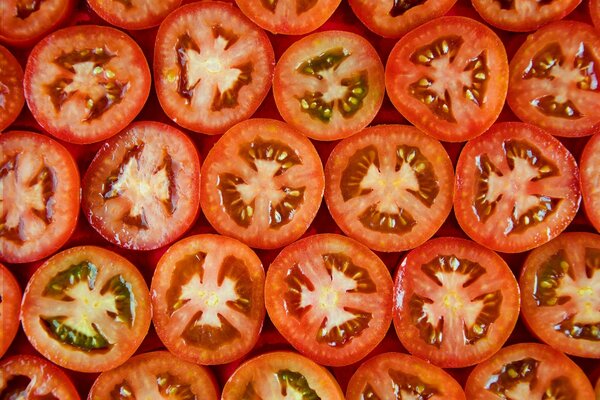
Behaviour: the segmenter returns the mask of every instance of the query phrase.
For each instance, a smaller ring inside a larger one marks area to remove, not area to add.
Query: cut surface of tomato
[[[524,252],[547,242],[562,232],[574,218],[580,204],[579,174],[575,159],[559,141],[544,131],[531,125],[520,123],[498,123],[482,136],[466,144],[461,153],[457,164],[454,209],[458,222],[466,234],[479,243],[494,250],[510,253]]]
[[[326,183],[325,197],[329,210],[340,228],[348,235],[373,249],[380,251],[395,252],[417,247],[431,237],[441,226],[452,208],[454,176],[452,163],[443,146],[436,140],[413,127],[396,125],[379,125],[365,130],[344,140],[334,148],[325,167]]]
[[[126,29],[144,29],[159,25],[164,18],[181,4],[181,0],[87,0],[90,7],[102,18],[113,25]]]
[[[23,71],[19,63],[6,47],[0,46],[0,132],[7,128],[18,116],[24,104],[23,81]]]
[[[134,40],[121,31],[108,27],[86,25],[66,28],[52,33],[36,45],[29,56],[24,77],[24,87],[27,104],[38,123],[51,134],[62,140],[79,144],[97,142],[109,138],[127,126],[141,110],[145,103],[150,90],[151,80],[148,64],[142,51]]]
[[[581,187],[583,202],[587,216],[596,230],[600,232],[600,132],[591,138],[584,149],[580,164],[580,171]]]
[[[495,122],[503,107],[508,85],[508,65],[506,52],[500,39],[492,30],[477,21],[464,17],[451,16],[438,18],[418,27],[400,39],[391,52],[386,65],[386,86],[389,97],[398,111],[418,128],[440,140],[458,142],[473,138],[481,134]]]
[[[172,242],[180,236],[193,224],[199,208],[200,163],[198,154],[191,140],[179,130],[158,122],[143,121],[134,123],[103,146],[96,155],[83,178],[83,194],[82,207],[90,223],[104,238],[121,247],[138,250],[156,249]]]
[[[0,263],[0,328],[0,357],[2,357],[9,347],[18,330],[19,324],[21,296],[21,290],[15,278],[7,267]],[[0,395],[0,398],[5,398]]]
[[[121,364],[135,352],[148,331],[151,320],[149,292],[142,276],[136,267],[118,254],[102,248],[91,246],[83,246],[69,249],[57,254],[44,263],[34,274],[28,284],[23,298],[21,318],[24,330],[30,342],[37,351],[59,366],[83,372],[98,372],[111,369]]]
[[[80,187],[78,169],[71,155],[62,145],[47,137],[36,133],[21,131],[13,131],[0,134],[0,259],[10,263],[23,263],[41,259],[55,252],[68,240],[75,228],[79,213]]]
[[[536,125],[557,136],[575,137],[589,135],[600,131],[600,51],[600,33],[588,24],[572,21],[560,21],[548,25],[531,34],[519,49],[511,61],[509,89],[507,101],[511,109],[522,121]]]
[[[162,24],[157,35],[154,59],[154,72],[158,98],[165,113],[178,124],[194,131],[209,134],[221,134],[235,124],[250,117],[256,110],[270,89],[274,65],[274,52],[267,35],[231,4],[210,1],[185,5],[168,16]]]
[[[383,65],[375,49],[366,39],[354,33],[338,31],[327,31],[312,34],[297,41],[290,46],[281,57],[276,65],[273,86],[274,97],[278,110],[285,121],[309,137],[318,140],[334,140],[347,137],[363,129],[372,121],[382,105],[385,89]]]

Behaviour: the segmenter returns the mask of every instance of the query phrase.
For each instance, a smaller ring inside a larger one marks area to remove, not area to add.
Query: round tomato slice
[[[175,243],[158,262],[152,282],[153,320],[160,338],[169,350],[183,359],[203,365],[222,364],[237,360],[249,352],[257,342],[265,315],[264,300],[264,272],[261,261],[249,247],[234,239],[216,235],[196,235]]]
[[[13,55],[4,47],[0,45],[0,132],[13,123],[18,116],[25,102],[22,83],[23,81],[23,71],[19,63]]]
[[[522,121],[536,125],[557,136],[575,137],[589,135],[600,131],[600,67],[600,33],[591,26],[583,23],[571,21],[560,21],[548,25],[531,34],[517,52],[511,61],[508,100],[511,109]]]
[[[63,367],[83,372],[98,372],[111,369],[121,364],[135,352],[148,331],[151,320],[149,291],[141,274],[134,265],[114,252],[94,246],[83,246],[69,249],[57,254],[44,263],[31,277],[24,294],[21,318],[25,333],[34,348],[51,361]]]
[[[335,147],[329,158],[325,169],[326,181],[325,199],[335,221],[345,233],[371,248],[379,251],[396,252],[413,248],[425,242],[441,227],[452,207],[454,175],[451,161],[442,144],[413,127],[396,125],[382,125],[365,129],[360,133],[344,140]]]
[[[273,89],[276,105],[283,119],[309,137],[318,140],[335,140],[350,136],[366,127],[374,118],[381,107],[385,91],[384,68],[376,51],[367,40],[354,33],[338,31],[326,31],[313,34],[296,41],[286,50],[277,63],[273,84]]]
[[[107,27],[87,25],[69,27],[53,33],[45,38],[35,46],[30,55],[26,67],[24,81],[25,96],[30,109],[37,122],[51,134],[60,139],[73,143],[82,144],[95,142],[107,139],[126,127],[142,109],[148,96],[151,83],[149,67],[142,51],[135,41],[121,31]]]
[[[161,123],[144,121],[134,123],[103,146],[96,155],[83,178],[83,194],[82,207],[90,223],[104,238],[121,247],[138,250],[156,249],[172,242],[180,236],[193,224],[199,209],[200,162],[198,154],[191,140],[179,130]]]
[[[281,400],[288,399],[335,400],[344,400],[343,394],[338,384],[330,373],[324,368],[307,358],[293,352],[273,352],[258,356],[242,364],[227,381],[223,389],[222,400],[257,399]]]
[[[293,242],[305,233],[319,209],[324,189],[324,175],[319,155],[310,141],[283,122],[266,119],[252,119],[240,123],[231,128],[211,149],[202,167],[201,205],[203,211],[211,225],[221,234],[233,237],[252,247],[267,249],[279,248]]]
[[[521,399],[554,399],[587,400],[594,398],[594,391],[590,382],[583,371],[572,361],[562,353],[545,345],[534,343],[520,343],[502,349],[491,358],[475,367],[468,379],[466,385],[467,398],[474,400]]]
[[[453,16],[439,18],[422,25],[400,39],[391,52],[386,67],[386,87],[392,103],[401,114],[418,128],[440,140],[458,142],[473,138],[481,134],[495,122],[503,107],[508,85],[508,65],[506,52],[501,41],[495,33],[486,26],[470,18]]]
[[[165,19],[157,34],[154,61],[155,82],[160,103],[166,114],[178,124],[194,131],[209,134],[221,134],[235,124],[250,117],[257,109],[270,89],[275,60],[273,49],[265,32],[249,20],[233,5],[221,2],[198,2],[180,8]]]
[[[560,142],[540,129],[523,123],[500,123],[478,138],[466,144],[461,153],[457,164],[454,209],[458,222],[464,231],[475,241],[494,250],[509,253],[524,252],[547,242],[562,232],[574,218],[580,204],[579,175],[575,159]]]
[[[394,306],[394,324],[398,337],[406,349],[415,356],[423,358],[440,367],[458,368],[473,365],[488,358],[499,350],[512,332],[518,318],[520,301],[518,284],[511,270],[501,257],[489,249],[467,240],[455,238],[437,238],[409,252],[397,269],[394,292],[398,294]]]
[[[600,232],[600,132],[591,138],[584,149],[580,163],[581,181],[581,187],[583,202],[585,208],[586,214],[594,227]]]
[[[79,213],[80,187],[77,165],[68,151],[60,144],[45,136],[29,132],[15,131],[0,134],[0,249],[0,259],[10,263],[23,263],[41,259],[55,252],[68,240],[75,228]]]
[[[150,28],[160,24],[164,18],[181,4],[181,0],[87,0],[90,7],[102,18],[113,25],[129,30],[144,29]]]
[[[266,308],[273,323],[278,330],[297,350],[322,365],[340,366],[352,364],[362,359],[381,342],[388,331],[392,316],[392,282],[390,274],[384,263],[366,247],[344,236],[329,234],[321,234],[302,239],[283,249],[267,270],[265,298]]]
[[[15,278],[10,271],[0,263],[0,328],[0,357],[2,357],[7,350],[15,336],[18,330],[21,299],[21,290]],[[1,399],[5,398],[0,394]],[[0,387],[2,386],[0,382]]]

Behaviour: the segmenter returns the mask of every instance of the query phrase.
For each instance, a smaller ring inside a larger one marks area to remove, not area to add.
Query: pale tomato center
[[[562,280],[560,285],[556,289],[557,297],[571,297],[570,314],[575,310],[574,322],[581,324],[597,324],[600,320],[600,296],[597,294],[600,293],[600,273],[595,273],[591,278],[585,277],[581,277],[574,281],[569,275],[565,275]]]
[[[396,201],[404,199],[407,191],[413,191],[418,192],[420,188],[418,179],[415,172],[409,163],[403,163],[398,172],[392,168],[384,166],[379,170],[375,165],[371,164],[366,174],[360,184],[361,189],[369,189],[373,190],[380,201],[377,205],[378,212],[396,214],[400,212],[401,206]]]
[[[432,60],[431,63],[432,68],[428,69],[427,74],[430,75],[433,80],[430,89],[437,93],[439,97],[444,98],[445,93],[447,90],[451,93],[462,93],[464,87],[471,87],[473,83],[472,71],[465,71],[464,66],[451,62],[449,57],[440,57]]]
[[[227,277],[223,281],[219,286],[215,279],[206,279],[202,282],[199,275],[195,274],[191,280],[182,286],[181,293],[179,300],[197,305],[203,310],[202,315],[199,320],[195,321],[195,325],[207,325],[220,328],[222,324],[219,318],[219,314],[228,314],[230,309],[228,302],[234,302],[240,298],[235,288],[236,282]]]
[[[264,160],[255,160],[256,173],[249,176],[246,183],[237,185],[237,189],[241,196],[245,204],[250,204],[259,195],[267,199],[273,204],[278,204],[286,195],[277,184],[274,178],[275,174],[281,169],[281,165],[278,161]]]

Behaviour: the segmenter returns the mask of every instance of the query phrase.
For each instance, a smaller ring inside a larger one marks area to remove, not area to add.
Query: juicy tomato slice
[[[510,79],[507,103],[520,120],[539,126],[556,136],[575,137],[589,135],[600,131],[600,67],[600,33],[591,26],[583,23],[571,21],[560,21],[548,25],[531,34],[513,57],[510,66]]]
[[[394,292],[398,294],[394,306],[394,324],[399,339],[410,353],[443,368],[457,368],[476,364],[488,358],[499,350],[512,332],[519,315],[519,288],[513,273],[501,257],[492,251],[471,241],[455,238],[437,238],[409,252],[397,269]]]
[[[159,261],[152,281],[153,320],[160,338],[169,350],[183,359],[203,365],[222,364],[237,360],[250,351],[258,340],[265,313],[264,302],[264,271],[260,260],[250,248],[235,239],[216,235],[196,235],[175,243]]]
[[[305,233],[319,209],[324,189],[324,177],[321,161],[317,152],[309,140],[283,122],[266,119],[252,119],[240,123],[231,128],[211,149],[202,167],[201,205],[203,211],[211,225],[220,233],[237,239],[252,247],[270,249],[282,247],[294,241]]]
[[[389,271],[383,262],[366,247],[347,237],[330,234],[321,234],[302,239],[283,249],[270,266],[266,278],[265,304],[271,320],[280,333],[298,350],[319,364],[335,366],[349,365],[362,359],[381,342],[388,330],[392,316],[392,290],[393,284]]]
[[[0,45],[0,132],[12,124],[19,114],[25,102],[22,83],[23,83],[23,71],[19,63],[13,55],[4,47]]]
[[[384,68],[376,51],[367,40],[354,33],[338,31],[327,31],[313,34],[296,41],[286,50],[277,63],[273,84],[274,97],[278,110],[285,121],[309,137],[318,140],[334,140],[347,137],[363,129],[372,121],[382,105],[385,90],[384,75]]]
[[[55,32],[45,38],[35,46],[30,55],[26,67],[24,81],[25,96],[29,107],[37,122],[52,135],[69,142],[80,144],[96,142],[109,138],[127,126],[141,110],[148,96],[151,84],[150,71],[144,55],[137,43],[123,32],[107,27],[89,25],[69,27]]]
[[[62,367],[83,372],[98,372],[111,369],[121,364],[135,352],[148,331],[151,320],[149,291],[141,274],[134,265],[114,252],[94,246],[83,246],[69,249],[57,254],[44,263],[32,276],[26,288],[22,304],[22,322],[25,333],[34,348],[47,358]]]
[[[345,233],[371,248],[380,251],[395,252],[417,247],[431,237],[441,227],[452,207],[454,176],[452,163],[442,144],[413,127],[394,125],[381,125],[369,128],[339,143],[332,152],[325,167],[326,183],[325,198],[330,211],[336,222]]]
[[[492,357],[476,366],[469,376],[465,388],[467,399],[478,400],[519,399],[554,399],[587,400],[594,398],[594,392],[590,382],[583,371],[572,361],[562,353],[545,345],[534,343],[521,343],[503,348]]]
[[[181,0],[87,0],[90,7],[102,18],[113,25],[130,30],[150,28],[160,24],[164,18],[181,4]]]
[[[7,267],[0,263],[0,328],[0,357],[2,357],[7,350],[15,336],[18,330],[19,324],[21,296],[21,290],[15,278]],[[0,393],[0,398],[5,399]],[[0,381],[0,387],[2,386]]]
[[[103,146],[96,155],[83,178],[83,193],[82,208],[92,226],[106,239],[112,243],[125,248],[139,250],[155,249],[173,242],[193,224],[199,209],[200,162],[198,154],[191,140],[179,130],[161,123],[144,121],[134,123]]]
[[[155,83],[159,100],[166,114],[178,124],[194,131],[209,134],[221,134],[235,124],[250,117],[257,109],[271,87],[274,64],[274,52],[267,35],[231,4],[219,2],[198,2],[180,8],[167,17],[161,26],[157,35],[154,62]]]
[[[386,67],[386,87],[392,103],[401,114],[418,128],[440,140],[458,142],[476,137],[490,127],[498,117],[503,107],[508,85],[508,65],[506,52],[501,41],[495,33],[486,26],[470,18],[453,16],[439,18],[422,25],[400,39],[391,52]]]
[[[0,233],[0,259],[10,263],[22,263],[38,260],[55,252],[68,240],[75,228],[79,213],[80,187],[77,165],[68,151],[61,145],[48,137],[30,132],[14,131],[0,134]]]
[[[229,400],[250,399],[255,400],[266,399],[273,400],[296,399],[327,400],[344,400],[343,394],[338,384],[330,373],[324,368],[313,361],[296,353],[288,352],[273,352],[258,356],[242,364],[227,381],[223,389],[222,400]]]
[[[500,123],[478,138],[466,144],[461,153],[457,164],[454,209],[459,225],[475,241],[494,250],[510,253],[524,252],[547,242],[562,232],[574,218],[580,204],[579,175],[575,159],[559,141],[535,126],[519,123]]]
[[[584,149],[580,163],[581,183],[581,187],[583,202],[587,216],[596,230],[600,232],[600,132],[591,138]]]

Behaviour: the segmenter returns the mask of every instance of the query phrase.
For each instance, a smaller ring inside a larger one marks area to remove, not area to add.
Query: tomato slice
[[[152,281],[153,320],[160,338],[170,351],[183,359],[203,365],[228,363],[240,358],[250,351],[257,342],[265,315],[264,300],[264,271],[260,260],[250,248],[235,239],[216,235],[196,235],[175,243],[159,261]]]
[[[83,193],[82,208],[92,226],[106,239],[112,243],[125,248],[139,250],[155,249],[175,241],[180,236],[192,225],[198,212],[199,202],[200,163],[198,154],[191,140],[179,130],[158,122],[143,121],[134,123],[103,146],[96,155],[83,178]]]
[[[502,349],[490,359],[479,364],[471,373],[466,384],[466,390],[467,398],[474,400],[523,399],[554,399],[587,400],[594,398],[594,392],[590,382],[582,370],[572,361],[562,353],[545,345],[534,343],[520,343]]]
[[[15,278],[7,267],[0,263],[0,320],[2,329],[0,331],[0,357],[2,357],[9,347],[18,330],[19,324],[21,296],[21,290]],[[0,392],[0,398],[5,399]],[[0,381],[0,387],[2,386]]]
[[[513,112],[523,121],[539,126],[554,135],[575,137],[589,135],[600,131],[600,114],[597,110],[600,106],[600,33],[589,25],[572,21],[560,21],[548,25],[531,34],[517,52],[511,61],[508,103]]]
[[[102,18],[111,24],[128,30],[145,29],[159,25],[164,18],[181,4],[181,0],[87,0],[90,7]]]
[[[266,119],[252,119],[240,123],[231,128],[211,149],[202,167],[201,205],[203,211],[211,225],[220,233],[237,239],[252,247],[270,249],[282,247],[294,241],[304,234],[319,210],[324,188],[324,178],[321,159],[310,141],[283,122]]]
[[[286,50],[277,63],[273,84],[274,97],[278,110],[285,121],[309,137],[318,140],[334,140],[347,137],[363,129],[372,121],[382,105],[385,90],[384,77],[384,68],[376,51],[366,39],[354,33],[338,31],[326,31],[313,34],[296,41]]]
[[[501,41],[495,33],[486,26],[470,18],[453,16],[439,18],[422,25],[400,39],[391,51],[386,68],[386,87],[392,103],[401,114],[418,128],[440,140],[458,142],[476,137],[490,127],[498,117],[503,107],[508,85],[508,65],[506,52]]]
[[[161,26],[157,35],[154,62],[155,83],[159,100],[165,113],[178,124],[194,131],[209,134],[221,134],[235,124],[248,118],[256,111],[270,89],[274,65],[274,54],[272,46],[265,32],[249,20],[233,5],[221,2],[198,2],[180,8],[167,17]]]
[[[2,111],[0,115],[0,132],[13,123],[20,113],[25,101],[22,84],[23,78],[23,71],[19,63],[9,50],[0,45],[0,110]]]
[[[96,142],[109,138],[127,126],[141,110],[148,96],[151,83],[149,67],[142,51],[135,41],[121,31],[107,27],[88,25],[70,27],[55,32],[45,38],[34,47],[28,59],[24,79],[25,96],[29,107],[36,120],[46,131],[60,139],[73,143],[81,144]]]
[[[325,199],[335,221],[345,233],[371,248],[379,251],[396,252],[416,247],[426,241],[441,227],[452,207],[454,176],[452,163],[442,144],[413,127],[396,125],[382,125],[365,129],[360,133],[344,140],[335,147],[329,158],[325,169],[326,179]]]
[[[75,228],[79,211],[80,189],[78,168],[70,153],[61,145],[48,137],[30,132],[14,131],[0,134],[0,249],[0,259],[10,263],[23,263],[41,259],[55,252],[68,240]]]
[[[583,202],[587,216],[596,230],[600,232],[600,132],[591,138],[584,149],[580,164],[581,178],[581,187]]]
[[[250,399],[255,400],[267,399],[272,400],[297,399],[326,400],[344,400],[343,394],[338,384],[330,373],[324,368],[307,358],[293,352],[273,352],[258,356],[242,364],[234,373],[225,384],[221,399],[228,400]]]
[[[474,240],[485,246],[495,250],[510,253],[524,252],[547,242],[562,232],[575,217],[580,201],[578,169],[574,158],[559,141],[535,126],[519,123],[499,123],[482,136],[466,144],[460,155],[456,169],[456,182],[454,202],[454,209],[459,225]]]
[[[34,348],[47,358],[62,367],[83,372],[99,372],[113,368],[121,364],[135,352],[148,331],[151,319],[149,291],[141,274],[134,265],[114,252],[94,246],[82,246],[69,249],[57,254],[44,263],[32,276],[26,288],[22,304],[22,322],[25,333]]]

